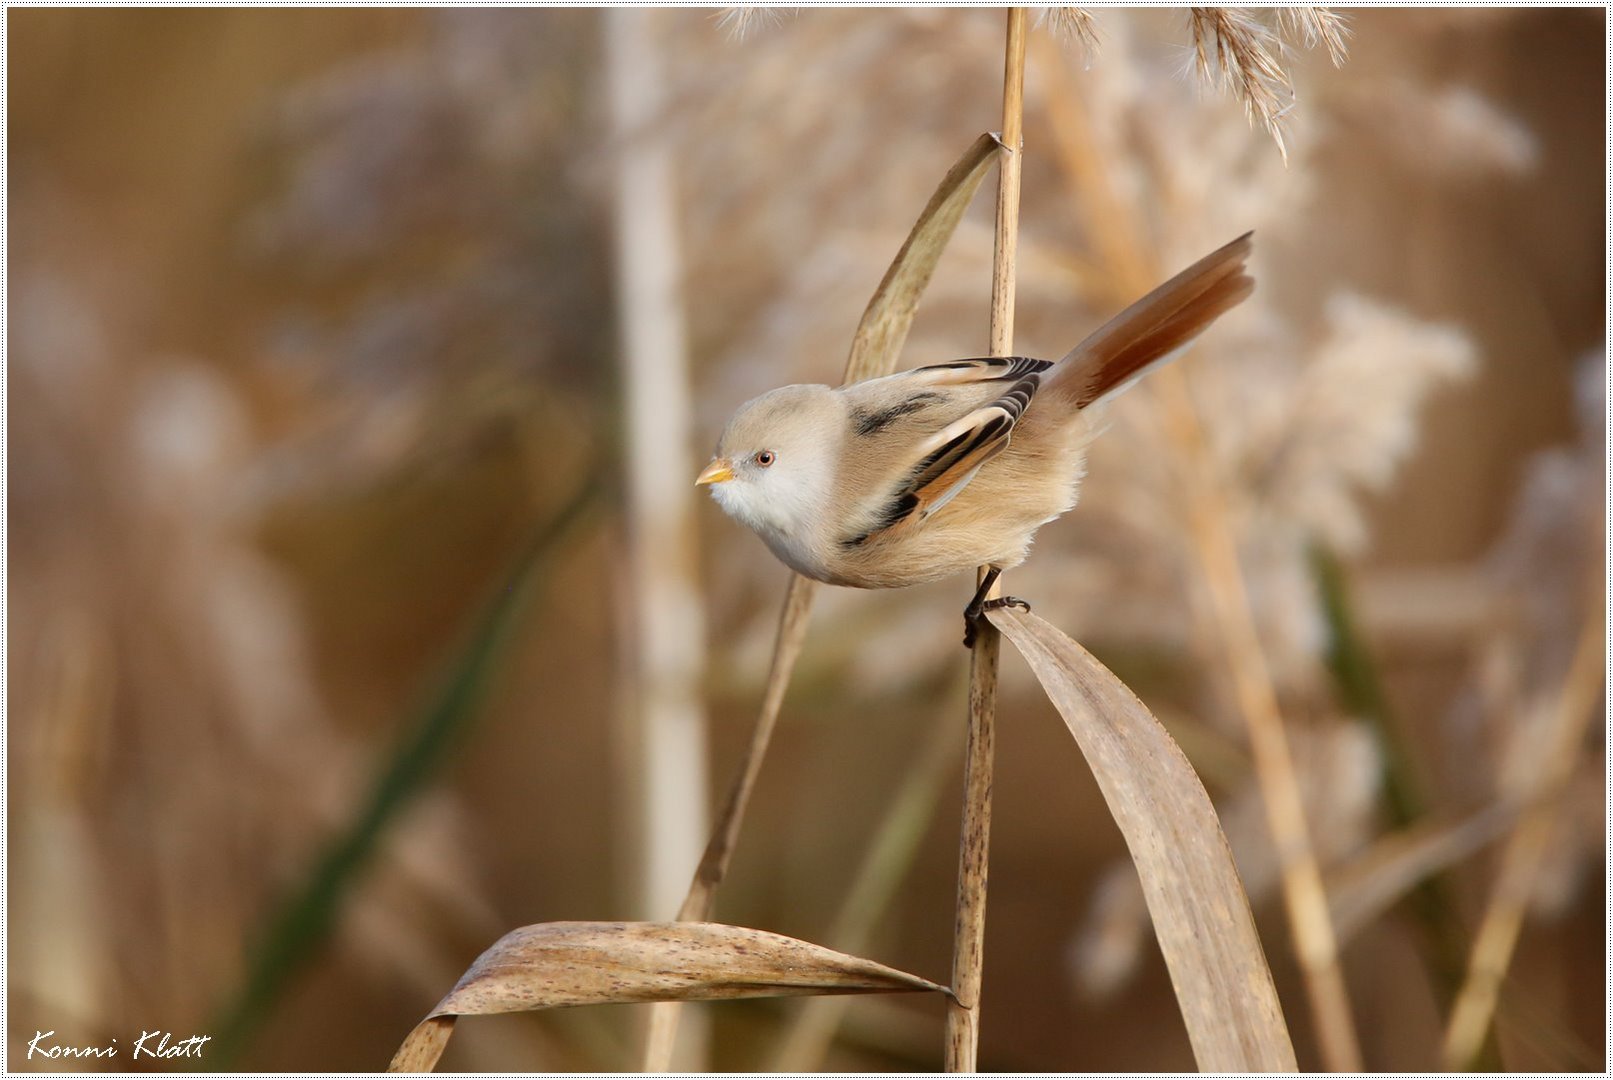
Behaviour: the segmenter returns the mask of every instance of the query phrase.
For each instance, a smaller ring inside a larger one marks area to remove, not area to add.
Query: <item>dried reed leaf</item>
[[[449,1030],[430,1021],[452,1016],[487,1015],[580,1005],[749,998],[794,995],[935,991],[948,994],[945,987],[877,963],[770,932],[716,923],[557,922],[528,926],[510,932],[483,953],[422,1024],[406,1040],[392,1063],[429,1068],[447,1042]]]
[[[799,994],[946,991],[941,985],[873,962],[772,932],[718,923],[557,922],[524,927],[508,933],[481,956],[433,1014],[484,1014],[576,1005],[674,1000],[717,1000]]]
[[[933,274],[941,254],[998,152],[1005,148],[997,136],[987,133],[977,138],[941,181],[866,307],[853,340],[845,374],[847,384],[892,373],[912,323],[920,299]]]
[[[456,1021],[456,1016],[429,1016],[415,1027],[400,1046],[388,1066],[388,1072],[420,1073],[433,1071],[452,1035]]]
[[[1180,749],[1131,691],[1083,648],[1041,618],[1012,608],[991,611],[990,619],[1025,658],[1086,756],[1135,863],[1198,1065],[1204,1071],[1295,1071],[1295,1055],[1246,897],[1210,799]]]

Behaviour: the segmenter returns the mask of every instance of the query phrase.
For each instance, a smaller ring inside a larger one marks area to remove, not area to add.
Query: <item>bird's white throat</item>
[[[814,499],[804,485],[776,482],[770,477],[753,480],[735,479],[712,486],[712,495],[729,516],[762,535],[786,536],[800,531],[804,522],[810,519]]]
[[[796,571],[815,577],[822,573],[812,555],[812,532],[809,526],[796,525],[797,500],[789,498],[790,492],[777,493],[765,490],[763,485],[729,482],[712,486],[712,494],[725,513],[757,534],[777,558]]]
[[[728,481],[711,485],[711,494],[725,513],[760,536],[779,559],[802,573],[813,573],[812,552],[816,550],[829,520],[828,503],[835,470],[817,447],[795,453],[796,458],[809,455],[816,460],[783,462],[772,472],[737,477]]]

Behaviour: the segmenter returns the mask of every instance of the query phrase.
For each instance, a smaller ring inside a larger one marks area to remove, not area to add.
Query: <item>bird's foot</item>
[[[972,604],[965,614],[965,632],[963,643],[966,648],[972,649],[978,634],[979,627],[985,620],[985,613],[997,609],[1014,607],[1029,612],[1032,606],[1020,597],[1005,596],[984,601],[977,606]]]
[[[988,572],[964,613],[965,624],[964,647],[972,649],[981,623],[988,611],[1002,608],[1017,607],[1027,611],[1031,610],[1030,604],[1021,598],[1010,596],[987,599],[987,594],[996,581],[1001,572],[999,568],[994,567]]]

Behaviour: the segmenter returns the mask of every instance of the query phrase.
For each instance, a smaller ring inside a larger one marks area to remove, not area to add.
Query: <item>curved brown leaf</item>
[[[1295,1055],[1246,897],[1210,799],[1178,746],[1126,685],[1071,639],[1034,614],[1009,608],[990,611],[990,620],[1025,658],[1081,748],[1133,857],[1199,1068],[1211,1072],[1296,1071]]]
[[[399,1047],[386,1071],[415,1073],[433,1071],[452,1034],[456,1021],[455,1016],[429,1016],[414,1028]]]
[[[484,1015],[580,1005],[729,999],[794,995],[932,991],[948,993],[945,987],[880,964],[767,931],[707,922],[556,922],[523,927],[507,934],[482,954],[422,1024],[408,1037],[393,1060],[393,1071],[420,1071],[433,1067],[452,1031],[439,1022],[463,1015]]]

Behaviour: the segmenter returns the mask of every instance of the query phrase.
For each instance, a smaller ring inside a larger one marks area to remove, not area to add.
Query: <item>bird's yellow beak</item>
[[[734,474],[730,464],[722,458],[714,458],[697,477],[696,485],[706,485],[720,483],[733,479]]]

